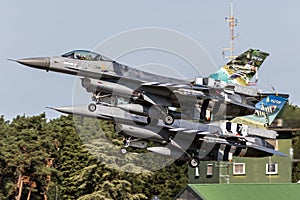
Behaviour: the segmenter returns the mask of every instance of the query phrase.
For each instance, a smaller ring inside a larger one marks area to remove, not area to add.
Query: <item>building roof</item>
[[[201,199],[223,199],[238,200],[242,199],[246,200],[269,199],[287,199],[291,200],[295,199],[299,199],[300,195],[300,184],[294,184],[288,183],[286,184],[189,184],[188,187],[190,189],[195,193],[199,195]]]

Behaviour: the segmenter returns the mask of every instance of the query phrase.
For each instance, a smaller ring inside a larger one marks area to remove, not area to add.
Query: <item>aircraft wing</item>
[[[170,83],[154,82],[147,82],[140,85],[145,86],[157,87],[160,88],[158,87],[170,88],[174,89],[181,88],[190,88],[190,86],[186,84],[182,84]]]
[[[249,147],[259,150],[270,153],[276,155],[283,156],[287,156],[287,155],[279,151],[269,148],[253,144],[251,145],[247,144],[247,147]]]
[[[258,94],[262,97],[260,98],[264,98],[271,95],[285,97],[283,98],[288,98],[289,96],[289,94],[283,93],[276,93],[272,92],[268,93],[266,92],[262,92],[264,93],[260,93]]]
[[[281,156],[285,156],[287,155],[283,153],[274,149],[266,147],[262,145],[259,145],[254,142],[249,140],[249,137],[246,137],[238,135],[227,135],[217,131],[220,130],[220,127],[216,125],[207,125],[203,124],[195,125],[198,123],[188,122],[182,121],[182,124],[179,123],[172,127],[173,126],[165,126],[167,129],[168,127],[170,132],[182,132],[184,136],[184,134],[188,134],[187,137],[190,138],[194,138],[193,143],[197,145],[198,142],[201,141],[208,143],[212,143],[221,144],[239,147],[244,148],[251,148],[259,150],[265,152]],[[249,136],[252,135],[250,129],[249,131]],[[260,138],[262,136],[256,135],[256,137]]]
[[[238,106],[246,108],[255,111],[253,110],[258,110],[255,106],[251,106],[251,105],[238,102],[232,100],[228,100],[224,102],[228,103],[233,104]],[[265,112],[265,111],[259,109],[260,111]]]
[[[184,133],[199,135],[208,135],[212,133],[207,131],[202,131],[194,129],[178,128],[173,128],[168,130],[172,132],[176,132],[180,131]]]
[[[269,148],[252,143],[247,142],[246,145],[241,144],[239,143],[231,142],[225,139],[212,137],[204,137],[200,139],[206,142],[222,144],[233,146],[245,148],[251,148],[255,149],[272,154],[282,156],[287,156],[287,155],[281,152],[271,148]]]
[[[205,99],[223,101],[226,103],[249,109],[254,111],[257,110],[264,112],[266,111],[264,111],[259,109],[254,106],[247,104],[238,102],[225,97],[225,98],[221,95],[215,94],[217,95],[208,95],[206,94],[209,88],[204,87],[200,89],[198,87],[197,90],[192,89],[190,85],[184,84],[160,83],[161,82],[159,82],[148,82],[146,83],[140,84],[149,90],[153,89],[158,88],[162,94],[166,89],[166,91],[170,91],[171,90],[174,94],[201,99]],[[159,98],[159,95],[152,95],[145,93],[145,100],[153,104],[154,104],[169,105],[165,103],[164,103],[162,98]],[[157,98],[153,97],[157,96]]]
[[[213,91],[213,88],[203,87],[199,88],[198,87],[196,91],[195,88],[187,84],[176,84],[172,83],[152,82],[145,82],[147,83],[142,83],[141,86],[142,86],[150,88],[155,88],[172,90],[173,93],[185,96],[189,96],[204,99],[214,99],[238,106],[252,110],[258,110],[256,107],[248,104],[238,102],[222,96],[220,95],[213,95],[213,96],[205,94],[209,90]],[[155,102],[155,100],[150,101],[151,97],[147,97],[149,103],[154,102]],[[156,105],[161,103],[158,103],[156,100]],[[264,112],[263,110],[260,111]]]
[[[272,154],[282,156],[287,156],[287,155],[281,152],[274,149],[259,145],[256,144],[251,142],[246,142],[246,144],[243,144],[238,142],[234,142],[230,140],[224,138],[212,137],[209,135],[199,139],[202,140],[206,142],[213,143],[222,144],[239,147],[246,148],[251,148],[255,149]],[[243,137],[238,136],[235,138],[240,139],[246,139]]]
[[[182,96],[198,98],[205,99],[217,99],[217,97],[214,97],[204,94],[207,93],[207,88],[203,88],[202,90],[194,90],[189,84],[173,83],[153,82],[146,82],[141,84],[141,86],[146,90],[145,94],[146,98],[145,100],[153,104],[169,105],[161,102],[163,97],[158,94],[164,94],[168,93]],[[150,95],[151,91],[155,91],[152,94],[151,93]],[[150,93],[146,92],[150,91]]]

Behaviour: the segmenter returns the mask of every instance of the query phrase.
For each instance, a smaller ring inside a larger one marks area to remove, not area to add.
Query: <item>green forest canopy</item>
[[[84,146],[74,126],[74,121],[72,116],[63,116],[48,122],[45,117],[45,113],[34,117],[18,116],[10,122],[5,120],[3,116],[0,119],[0,199],[79,199],[83,200],[90,199],[151,199],[152,196],[157,195],[162,199],[171,199],[182,189],[187,185],[187,165],[178,167],[173,164],[154,172],[132,173],[108,167],[90,154]],[[98,127],[98,122],[112,140],[118,138],[113,131],[111,122],[96,120],[86,118],[82,118],[82,122],[80,131],[85,132],[92,127]],[[102,157],[108,159],[109,155],[102,155]]]

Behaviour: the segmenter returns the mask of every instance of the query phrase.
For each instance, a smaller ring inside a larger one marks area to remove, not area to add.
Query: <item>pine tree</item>
[[[56,150],[49,143],[49,135],[45,128],[46,124],[45,114],[40,114],[42,115],[32,117],[18,116],[12,121],[2,134],[5,140],[1,150],[2,158],[2,163],[6,166],[6,170],[2,173],[6,180],[1,183],[7,191],[5,195],[10,198],[21,199],[28,199],[32,198],[39,199],[47,199],[47,194],[50,182],[51,182],[51,174],[55,171],[50,164],[52,159],[52,153]]]
[[[148,171],[153,168],[158,168],[162,165],[166,165],[165,158],[154,159],[143,150],[130,149],[135,152],[124,156],[119,151],[123,144],[122,138],[115,133],[113,123],[105,121],[85,118],[74,118],[70,116],[64,116],[47,122],[44,114],[32,117],[18,116],[10,122],[5,121],[4,117],[0,118],[0,186],[0,199],[114,199],[130,199],[135,200],[149,199],[154,195],[159,195],[161,199],[170,199],[185,186],[187,180],[185,174],[186,167],[179,168],[173,165],[154,172]],[[130,174],[128,171],[136,172]]]

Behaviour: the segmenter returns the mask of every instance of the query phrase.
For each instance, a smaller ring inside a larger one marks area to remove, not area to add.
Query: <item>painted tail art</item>
[[[220,68],[217,72],[210,74],[209,77],[218,80],[233,83],[244,86],[246,86],[250,85],[250,82],[252,78],[253,78],[264,61],[269,54],[269,53],[264,52],[259,50],[250,49],[238,56],[234,59],[229,62],[224,66]]]
[[[240,117],[237,117],[231,120],[231,122],[236,123],[244,124],[250,126],[257,127],[261,128],[269,126],[271,124],[282,109],[288,100],[289,99],[280,96],[270,95],[269,96],[265,98],[261,101],[256,104],[255,106],[257,109],[253,115],[248,115]]]

